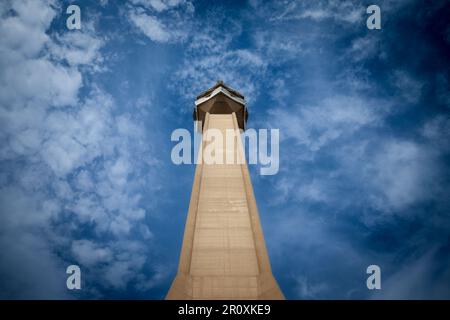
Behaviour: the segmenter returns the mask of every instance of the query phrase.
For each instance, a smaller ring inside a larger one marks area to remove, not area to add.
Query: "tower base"
[[[240,300],[283,300],[284,297],[274,277],[270,274],[264,274],[257,276],[246,277],[240,276],[191,276],[182,274],[178,274],[174,280],[170,289],[166,297],[167,300]]]

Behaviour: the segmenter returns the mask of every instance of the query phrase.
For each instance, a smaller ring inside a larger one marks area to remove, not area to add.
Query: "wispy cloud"
[[[175,0],[167,1],[153,0],[149,1],[145,0],[134,0],[130,2],[136,6],[131,6],[128,12],[128,18],[133,25],[148,38],[153,41],[161,43],[172,43],[184,41],[187,37],[191,22],[190,19],[194,11],[194,7],[191,2]]]

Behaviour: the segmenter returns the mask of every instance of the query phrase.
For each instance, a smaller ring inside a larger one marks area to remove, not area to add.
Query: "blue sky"
[[[194,1],[178,0],[80,1],[82,30],[66,29],[68,1],[32,0],[0,2],[0,298],[113,299],[160,299],[165,296],[176,271],[195,166],[175,166],[170,159],[170,133],[177,128],[191,128],[194,97],[220,79],[245,95],[249,107],[249,128],[278,128],[280,132],[280,173],[262,177],[256,165],[250,168],[274,275],[288,299],[379,299],[450,298],[450,171],[450,67],[450,29],[446,1],[324,1]],[[65,269],[70,264],[79,264],[82,271],[82,291],[67,291]],[[382,290],[372,292],[366,288],[366,268],[373,263],[382,267]],[[367,30],[365,9],[372,3],[381,6],[382,30]]]

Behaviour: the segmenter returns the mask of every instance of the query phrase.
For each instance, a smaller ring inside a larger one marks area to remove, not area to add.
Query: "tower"
[[[234,144],[224,143],[219,153],[223,155],[231,151],[242,158],[244,162],[229,164],[208,163],[199,159],[196,168],[177,275],[165,299],[285,299],[272,273],[260,222],[257,206],[241,140],[239,137]],[[205,139],[205,131],[211,129],[220,130],[225,138],[226,130],[244,130],[248,115],[244,98],[241,94],[225,85],[221,80],[216,85],[198,96],[195,102],[194,120],[201,121],[203,135],[198,157],[201,157],[209,142]]]

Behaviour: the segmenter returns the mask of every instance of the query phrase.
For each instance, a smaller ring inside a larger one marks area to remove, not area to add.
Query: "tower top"
[[[237,91],[224,84],[223,80],[218,80],[215,85],[211,88],[198,95],[195,102],[195,105],[198,105],[212,98],[217,95],[217,94],[222,93],[237,102],[245,106],[245,100],[244,96]]]
[[[224,84],[223,80],[218,80],[214,86],[197,96],[195,102],[195,107],[193,115],[194,121],[204,121],[206,113],[215,114],[227,114],[236,113],[239,128],[245,130],[245,124],[248,118],[248,113],[244,96],[237,91]]]

